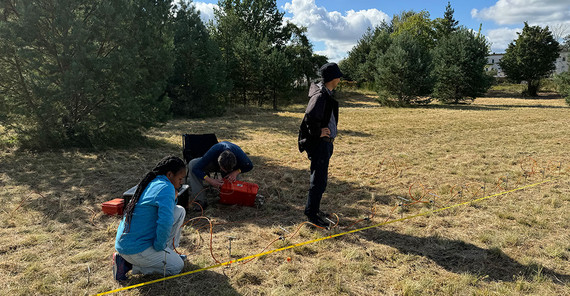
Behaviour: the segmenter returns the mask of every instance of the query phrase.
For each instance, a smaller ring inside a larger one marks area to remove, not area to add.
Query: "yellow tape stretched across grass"
[[[550,179],[502,192],[472,200],[433,210],[402,218],[384,222],[369,226],[336,234],[327,236],[320,238],[291,245],[285,247],[272,250],[225,262],[199,269],[171,276],[158,279],[121,288],[97,294],[95,295],[105,295],[135,288],[188,275],[215,268],[251,259],[301,246],[329,239],[377,227],[414,218],[439,212],[460,206],[470,204],[484,200],[489,198],[498,196],[536,186],[555,180],[553,179]]]

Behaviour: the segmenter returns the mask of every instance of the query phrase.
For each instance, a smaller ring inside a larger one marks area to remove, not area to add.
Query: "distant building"
[[[556,74],[560,74],[560,73],[569,71],[569,64],[570,52],[568,51],[565,51],[561,52],[559,57],[555,60],[556,68],[554,72]]]
[[[504,55],[504,53],[493,53],[487,57],[487,64],[485,67],[485,71],[496,71],[495,77],[506,77],[505,73],[504,73],[499,64],[499,62]],[[556,67],[553,74],[558,74],[563,72],[570,71],[569,67],[570,51],[562,51],[554,63]]]
[[[496,71],[495,77],[505,77],[505,75],[499,64],[499,62],[504,55],[504,53],[494,54],[496,53],[494,53],[488,56],[487,57],[487,63],[485,67],[485,71],[492,71],[492,70]]]

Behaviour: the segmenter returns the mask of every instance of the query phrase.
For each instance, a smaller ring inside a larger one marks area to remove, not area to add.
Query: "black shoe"
[[[336,223],[332,220],[332,215],[329,214],[325,212],[321,211],[320,210],[317,214],[318,217],[322,220],[330,224],[334,224],[333,225]]]
[[[308,217],[308,221],[313,224],[319,227],[323,228],[327,228],[331,225],[330,224],[322,219],[317,215],[309,215]]]
[[[128,279],[126,275],[127,272],[132,269],[132,264],[126,261],[123,257],[118,254],[120,253],[115,252],[112,257],[113,263],[113,276],[116,281],[124,281]]]
[[[324,218],[328,219],[331,219],[332,216],[329,214],[325,212],[319,210],[319,212],[317,214],[318,217],[324,220],[326,219]]]
[[[208,205],[207,201],[194,201],[192,204],[192,210],[195,212],[201,212],[206,209]]]

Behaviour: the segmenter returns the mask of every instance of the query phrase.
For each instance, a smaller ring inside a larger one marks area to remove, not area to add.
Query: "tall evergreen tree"
[[[439,41],[434,51],[433,57],[434,69],[433,75],[435,79],[434,90],[432,96],[444,102],[452,102],[457,103],[462,100],[473,99],[487,91],[491,84],[491,77],[485,74],[484,68],[487,62],[486,57],[488,54],[488,45],[484,37],[476,35],[468,29],[462,28],[454,32],[452,32]]]
[[[291,88],[292,83],[295,78],[294,74],[294,70],[285,52],[277,48],[273,48],[269,54],[264,56],[265,61],[262,64],[261,71],[263,74],[263,82],[267,89],[267,97],[271,100],[273,109],[277,110],[277,102],[279,95],[287,93]]]
[[[431,57],[428,47],[409,33],[403,32],[395,37],[393,42],[385,54],[380,57],[378,61],[376,81],[381,101],[396,97],[401,104],[409,104],[430,94],[433,86],[433,80],[431,74],[432,68]]]
[[[327,59],[326,57],[315,55],[313,52],[313,47],[306,35],[307,28],[299,27],[288,22],[284,29],[290,32],[291,39],[285,50],[287,57],[287,64],[294,68],[292,74],[297,85],[301,85],[302,81],[306,84],[306,88],[308,89],[312,80],[318,77],[318,70],[320,66],[326,63]],[[283,69],[286,73],[290,71],[289,69]]]
[[[81,146],[97,146],[123,142],[141,135],[141,129],[150,127],[165,119],[170,102],[164,95],[165,84],[172,62],[170,58],[171,42],[166,26],[170,10],[170,1],[143,1],[57,0],[38,2],[14,0],[0,2],[0,34],[3,38],[0,48],[0,99],[5,107],[0,113],[4,113],[5,124],[19,135],[19,139],[31,146],[51,147],[68,145]]]
[[[314,64],[310,63],[314,61],[312,49],[305,35],[305,29],[299,28],[292,24],[283,25],[283,13],[277,9],[276,0],[220,0],[219,9],[215,9],[215,25],[212,29],[214,39],[218,42],[229,77],[233,85],[233,90],[229,97],[233,103],[242,102],[245,106],[249,102],[256,102],[260,105],[273,96],[268,95],[277,89],[269,87],[265,80],[267,77],[262,71],[269,68],[274,61],[282,59],[283,53],[289,62],[277,64],[282,65],[287,64],[294,68],[292,74],[298,82],[305,80],[308,81],[313,75]],[[289,69],[280,69],[285,73],[289,73]],[[282,83],[288,83],[289,79],[285,79]],[[274,50],[281,51],[278,55]],[[278,88],[283,91],[287,88]],[[266,58],[271,56],[275,58]]]
[[[553,37],[547,26],[545,29],[538,26],[530,26],[525,22],[522,32],[518,34],[518,38],[509,44],[504,55],[499,64],[507,76],[508,79],[514,82],[526,81],[528,94],[531,96],[536,96],[540,86],[540,79],[545,77],[551,73],[555,68],[555,62],[559,54],[559,44]]]
[[[215,39],[220,46],[229,76],[234,86],[234,98],[240,98],[244,105],[248,103],[248,98],[257,99],[265,94],[260,68],[263,61],[262,55],[268,55],[273,47],[283,48],[291,36],[291,32],[283,28],[283,13],[278,11],[275,0],[220,0],[219,9],[215,10],[216,26],[213,31]]]
[[[438,40],[443,38],[458,30],[458,21],[455,20],[453,15],[454,13],[454,9],[452,9],[450,2],[448,2],[443,18],[439,18],[434,21],[435,25],[435,35]]]
[[[345,75],[345,79],[353,80],[361,83],[371,81],[373,81],[373,77],[369,77],[370,73],[364,72],[361,70],[368,60],[371,49],[371,44],[374,36],[372,31],[369,27],[367,30],[361,37],[357,42],[357,44],[348,52],[348,57],[341,62],[340,65]]]
[[[169,79],[167,91],[173,101],[172,108],[174,114],[185,116],[204,116],[220,114],[224,109],[224,95],[229,89],[220,51],[217,44],[210,38],[209,33],[200,18],[199,13],[190,2],[181,1],[177,7],[175,16],[172,21],[174,33],[174,55],[176,60],[174,64],[174,73]]]
[[[380,55],[384,54],[391,44],[391,39],[390,34],[393,33],[391,26],[384,21],[380,26],[378,26],[372,31],[370,27],[348,54],[348,57],[339,63],[340,66],[346,76],[345,79],[354,80],[359,82],[359,84],[373,83],[375,79],[377,60]]]

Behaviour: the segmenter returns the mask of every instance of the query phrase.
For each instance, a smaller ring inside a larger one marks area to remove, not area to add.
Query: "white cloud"
[[[471,16],[475,18],[491,20],[498,24],[504,25],[511,24],[521,24],[526,21],[530,24],[538,25],[544,25],[562,23],[570,24],[570,1],[566,0],[498,0],[496,4],[490,7],[479,10],[475,9],[471,10]]]
[[[315,52],[326,56],[332,61],[338,61],[346,57],[348,52],[357,42],[369,27],[372,28],[381,24],[384,20],[389,21],[389,16],[383,12],[376,9],[372,9],[356,11],[352,10],[346,11],[344,15],[336,11],[329,12],[323,7],[317,7],[314,0],[293,0],[282,7],[287,11],[292,14],[292,17],[284,17],[284,21],[289,21],[297,25],[307,27],[307,35],[309,39],[314,42],[323,42],[325,45],[325,50]],[[192,2],[198,11],[199,9],[201,18],[204,23],[214,19],[214,8],[219,8],[216,4],[197,2]]]
[[[214,8],[218,8],[218,5],[210,3],[197,2],[193,2],[194,7],[195,6],[196,10],[200,11],[200,17],[202,21],[206,24],[209,20],[214,20]]]
[[[522,29],[518,28],[514,29],[506,28],[501,28],[488,31],[487,38],[491,44],[491,52],[500,53],[504,53],[506,48],[507,48],[509,43],[518,38],[517,32],[518,33],[522,32]]]
[[[389,16],[385,13],[376,9],[372,9],[356,11],[352,10],[346,11],[344,15],[337,11],[328,12],[324,7],[317,7],[314,0],[293,0],[282,7],[294,16],[287,19],[297,25],[307,27],[307,35],[310,40],[324,42],[326,47],[325,50],[316,53],[326,55],[332,61],[338,61],[346,56],[348,51],[353,47],[369,27],[372,28],[381,24],[383,20],[389,21]]]
[[[500,25],[516,25],[521,27],[516,28],[510,27],[505,27],[488,31],[487,37],[492,44],[491,51],[498,52],[504,52],[510,42],[518,38],[517,32],[522,32],[523,21],[532,26],[539,26],[544,27],[548,26],[554,37],[559,39],[570,32],[570,1],[566,0],[498,0],[495,5],[480,10],[474,9],[470,12],[472,17],[484,20],[491,20]]]
[[[325,49],[320,51],[315,51],[316,54],[327,56],[329,60],[333,62],[337,62],[347,57],[347,53],[353,48],[356,43],[351,41],[345,42],[334,40],[324,40]]]

